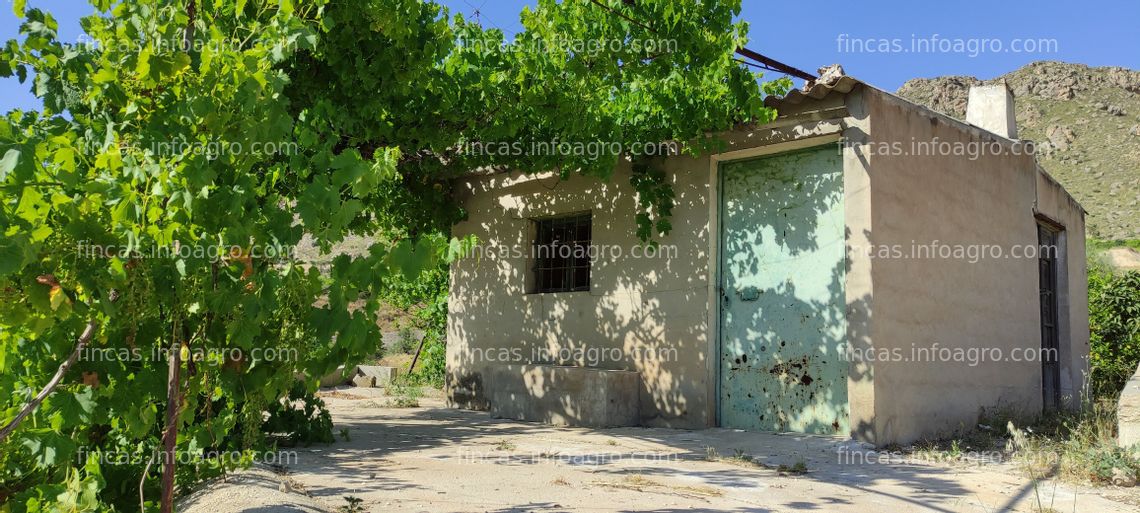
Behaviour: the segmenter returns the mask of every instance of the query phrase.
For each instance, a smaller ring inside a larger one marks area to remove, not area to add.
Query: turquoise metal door
[[[761,158],[721,163],[720,260],[719,416],[721,426],[751,430],[848,434],[847,364],[842,356],[846,329],[844,283],[845,233],[841,159],[834,145]]]

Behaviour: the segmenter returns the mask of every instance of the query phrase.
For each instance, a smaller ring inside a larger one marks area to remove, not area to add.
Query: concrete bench
[[[546,365],[498,365],[487,370],[487,394],[490,412],[493,417],[546,423],[555,425],[591,427],[639,426],[639,401],[640,375],[634,371],[613,370],[568,366]]]
[[[1118,446],[1127,448],[1140,443],[1140,365],[1137,370],[1126,384],[1120,395],[1118,405]]]

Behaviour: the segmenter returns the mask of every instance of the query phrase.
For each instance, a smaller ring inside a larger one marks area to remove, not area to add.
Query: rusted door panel
[[[819,433],[848,433],[847,364],[840,355],[846,332],[844,284],[845,229],[843,212],[842,163],[833,145],[757,159],[721,163],[721,288],[719,412],[721,426],[753,430]]]

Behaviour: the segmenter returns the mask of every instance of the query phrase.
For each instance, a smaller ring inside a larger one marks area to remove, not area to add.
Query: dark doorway
[[[1041,346],[1043,409],[1054,410],[1060,408],[1060,374],[1058,340],[1057,278],[1059,229],[1038,222],[1039,264],[1039,288],[1041,319]]]

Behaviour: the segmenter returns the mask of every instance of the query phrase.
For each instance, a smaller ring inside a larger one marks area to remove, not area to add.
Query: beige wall
[[[643,422],[650,425],[681,427],[705,427],[708,416],[706,361],[708,294],[708,176],[695,159],[671,158],[664,164],[677,198],[672,234],[660,239],[660,245],[677,249],[672,258],[634,258],[630,253],[639,244],[635,234],[636,197],[628,181],[629,165],[621,165],[608,182],[578,176],[562,183],[556,177],[534,178],[504,173],[463,182],[469,219],[455,226],[454,235],[475,234],[481,242],[483,256],[462,259],[452,267],[448,343],[449,388],[476,388],[486,366],[504,363],[532,363],[536,349],[545,348],[553,354],[561,348],[597,350],[620,349],[621,358],[596,362],[596,367],[640,371],[642,379],[640,399]],[[526,294],[532,218],[592,210],[593,243],[603,249],[618,248],[623,256],[595,258],[592,267],[590,292]],[[521,351],[503,361],[498,353],[513,347]],[[509,251],[506,259],[494,255],[499,249]]]
[[[1051,176],[1039,169],[1037,176],[1037,202],[1034,209],[1037,214],[1063,227],[1061,242],[1065,248],[1060,257],[1058,283],[1059,337],[1061,372],[1061,395],[1072,400],[1070,406],[1077,407],[1086,393],[1089,369],[1089,321],[1087,263],[1086,256],[1085,211]]]
[[[718,313],[709,308],[715,293],[708,268],[716,262],[715,245],[708,232],[715,229],[715,161],[751,157],[760,152],[784,151],[822,143],[820,137],[838,138],[842,129],[838,119],[819,119],[818,113],[844,109],[843,97],[837,96],[812,107],[805,117],[818,119],[803,124],[787,123],[769,128],[728,133],[723,153],[699,158],[677,157],[664,160],[664,168],[676,195],[672,232],[658,241],[673,258],[633,258],[629,254],[638,243],[635,234],[636,195],[629,184],[629,163],[619,165],[609,182],[577,176],[563,182],[552,176],[530,177],[511,172],[467,179],[457,184],[469,218],[453,227],[454,236],[476,235],[481,242],[481,257],[462,259],[452,266],[447,353],[449,396],[455,405],[485,409],[485,394],[480,392],[488,366],[507,363],[535,363],[531,357],[539,349],[620,349],[624,359],[599,362],[595,366],[641,372],[640,409],[644,425],[697,428],[715,426],[715,361],[715,326]],[[593,243],[603,248],[619,247],[624,257],[594,259],[589,292],[527,294],[532,219],[588,210],[593,213]],[[509,361],[486,357],[513,348],[520,352]],[[498,257],[502,249],[510,256]]]
[[[911,147],[911,141],[938,141],[948,144],[995,141],[1008,149],[1018,144],[912,106],[882,93],[867,94],[871,121],[871,149],[881,148],[881,142],[903,142],[902,154],[881,151],[871,157],[872,239],[875,248],[900,246],[906,254],[913,247],[937,243],[949,247],[1002,248],[1004,257],[987,256],[973,263],[970,258],[875,258],[872,264],[874,299],[873,345],[880,349],[895,348],[910,356],[900,361],[875,361],[875,416],[871,440],[881,443],[908,442],[925,435],[973,427],[982,407],[1038,412],[1042,406],[1040,361],[1012,361],[1014,351],[1040,348],[1040,320],[1038,298],[1038,264],[1036,258],[1013,258],[1010,253],[1037,244],[1035,210],[1038,173],[1033,157],[1009,151],[972,159]],[[1071,319],[1069,335],[1077,348],[1069,354],[1066,372],[1072,372],[1081,358],[1087,357],[1087,319],[1077,311],[1085,309],[1083,231],[1081,216],[1071,203],[1054,200],[1046,209],[1057,214],[1068,228],[1068,259]],[[992,359],[1000,349],[1003,361],[979,361],[973,365],[915,354],[911,349],[935,347],[984,352]]]
[[[871,245],[872,218],[871,158],[859,149],[869,141],[870,120],[866,93],[860,88],[845,96],[847,115],[844,123],[843,140],[846,247],[845,293],[846,297],[847,343],[849,349],[863,353],[874,349],[872,337],[874,294],[872,269],[873,261],[862,249]],[[853,437],[863,440],[874,440],[875,390],[875,362],[850,359],[848,371],[849,426]]]
[[[578,176],[564,182],[551,175],[529,177],[510,172],[470,178],[456,184],[470,218],[454,227],[455,236],[476,235],[482,251],[452,265],[447,354],[449,395],[458,406],[486,408],[482,377],[489,365],[539,363],[532,357],[538,349],[616,350],[620,358],[595,362],[597,367],[641,372],[641,418],[646,425],[693,428],[715,425],[716,326],[715,289],[709,269],[716,263],[716,190],[716,162],[817,144],[821,137],[844,138],[847,257],[846,281],[848,344],[859,351],[897,349],[908,355],[912,347],[973,348],[1028,349],[1040,347],[1037,264],[1035,258],[987,258],[975,263],[959,259],[872,258],[865,252],[887,245],[985,245],[1009,248],[1036,244],[1035,216],[1044,216],[1066,227],[1062,307],[1062,394],[1076,396],[1087,372],[1088,335],[1082,211],[1060,187],[1039,172],[1031,157],[1005,154],[972,160],[953,156],[883,154],[873,151],[879,143],[939,140],[951,143],[997,139],[986,132],[914,107],[874,89],[858,88],[850,93],[784,107],[781,119],[765,128],[732,132],[724,153],[704,158],[674,157],[663,164],[677,196],[672,233],[659,241],[676,252],[669,258],[634,258],[636,197],[628,183],[629,164],[620,165],[608,182]],[[1036,411],[1041,408],[1040,362],[988,362],[975,365],[932,361],[852,361],[848,385],[853,436],[876,443],[907,442],[922,436],[973,425],[983,405]],[[593,212],[593,244],[621,250],[623,257],[594,259],[589,292],[527,294],[532,218],[586,211]]]

